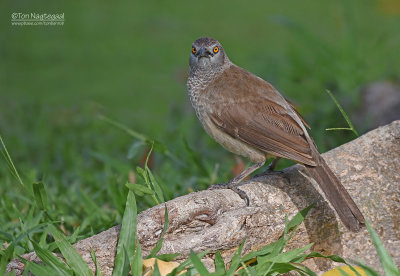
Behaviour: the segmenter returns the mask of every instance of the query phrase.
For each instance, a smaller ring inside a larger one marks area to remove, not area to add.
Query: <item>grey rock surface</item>
[[[283,229],[285,215],[292,216],[312,203],[316,204],[288,246],[290,248],[300,247],[314,242],[313,250],[326,254],[337,254],[348,259],[362,259],[367,264],[381,271],[380,265],[375,249],[365,228],[356,234],[346,230],[322,194],[314,180],[309,177],[302,166],[296,165],[284,170],[284,174],[275,174],[252,179],[241,186],[250,198],[250,206],[246,206],[243,200],[235,193],[230,190],[209,190],[192,193],[167,202],[170,222],[160,254],[181,252],[181,260],[188,256],[190,250],[199,251],[208,249],[212,252],[220,250],[224,258],[230,259],[240,243],[247,237],[244,252],[255,250],[279,238]],[[382,239],[385,246],[394,259],[397,265],[400,265],[400,120],[372,131],[346,144],[327,152],[323,156],[332,169],[338,176],[366,217]],[[94,248],[103,275],[111,275],[120,225],[79,242],[74,246],[94,271],[94,265],[90,256],[90,249]],[[157,241],[162,231],[164,219],[164,206],[160,205],[142,212],[138,218],[138,233],[144,256],[148,254]],[[336,265],[329,261],[316,259],[307,261],[308,266],[318,273],[328,270]],[[15,260],[8,265],[8,270],[14,269],[17,275],[22,275],[23,265],[19,260]],[[203,260],[209,268],[212,263],[214,254],[209,254]],[[22,256],[27,259],[39,261],[34,252]]]

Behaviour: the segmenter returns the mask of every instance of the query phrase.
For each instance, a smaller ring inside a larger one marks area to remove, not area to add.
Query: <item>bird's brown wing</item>
[[[295,112],[301,120],[304,125],[309,129],[311,129],[311,128],[305,120],[297,110],[296,105],[287,99],[285,97],[285,99]]]
[[[313,159],[311,147],[304,132],[305,128],[299,125],[302,119],[297,120],[293,117],[298,115],[287,102],[279,94],[271,85],[255,76],[239,68],[241,74],[236,74],[233,72],[227,77],[233,81],[226,81],[226,78],[222,78],[223,82],[216,80],[210,89],[211,95],[212,112],[208,114],[212,122],[220,129],[231,136],[248,144],[262,151],[275,156],[291,159],[299,163],[315,166],[317,162]],[[241,90],[246,88],[246,92]],[[251,85],[247,84],[251,81]]]

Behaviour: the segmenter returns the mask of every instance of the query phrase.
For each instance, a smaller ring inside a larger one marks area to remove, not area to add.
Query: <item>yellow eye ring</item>
[[[217,46],[216,45],[213,49],[213,50],[214,53],[218,53],[219,51],[219,47]]]
[[[195,54],[196,52],[196,50],[193,46],[192,48],[192,53]]]

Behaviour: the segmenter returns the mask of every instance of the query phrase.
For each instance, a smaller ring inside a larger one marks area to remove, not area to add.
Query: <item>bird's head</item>
[[[193,42],[191,50],[190,58],[189,62],[191,70],[196,69],[194,70],[201,69],[211,69],[221,67],[225,64],[225,54],[222,45],[216,40],[212,38],[207,37],[203,37],[198,39]]]

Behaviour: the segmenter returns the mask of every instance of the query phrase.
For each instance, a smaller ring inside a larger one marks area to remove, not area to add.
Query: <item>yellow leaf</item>
[[[322,276],[342,276],[342,275],[338,268],[336,268],[322,274]],[[349,266],[344,266],[340,267],[340,269],[347,273],[350,276],[356,276],[356,273],[355,273],[351,270]],[[354,266],[353,267],[361,276],[365,276],[367,275],[363,268]]]
[[[162,276],[164,276],[171,272],[173,269],[179,266],[179,263],[175,262],[166,262],[155,258],[151,258],[149,259],[145,259],[142,261],[143,267],[143,275],[148,276],[152,276],[154,271],[155,261],[157,261],[157,264],[160,272]]]

